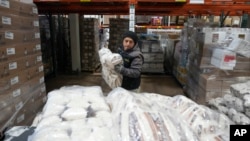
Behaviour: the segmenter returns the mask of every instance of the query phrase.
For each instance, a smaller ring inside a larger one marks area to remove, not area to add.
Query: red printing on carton
[[[229,62],[237,59],[235,58],[237,57],[230,55],[225,55],[224,60],[224,62]]]

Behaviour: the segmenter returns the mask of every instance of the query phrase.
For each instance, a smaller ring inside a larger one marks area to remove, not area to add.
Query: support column
[[[130,0],[129,3],[129,30],[131,31],[135,31],[135,4],[138,2],[135,0]]]
[[[131,31],[135,31],[135,5],[134,4],[130,4],[129,15],[129,30]]]
[[[79,28],[79,14],[69,14],[70,28],[70,35],[71,49],[71,53],[72,67],[72,71],[79,72],[81,71],[81,64],[80,49],[80,45]]]

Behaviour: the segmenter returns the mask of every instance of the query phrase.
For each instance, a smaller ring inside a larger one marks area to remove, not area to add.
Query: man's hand
[[[121,73],[121,71],[123,68],[123,64],[118,64],[114,66],[114,69],[117,73]]]

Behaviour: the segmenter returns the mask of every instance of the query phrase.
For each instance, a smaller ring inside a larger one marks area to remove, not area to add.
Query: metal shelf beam
[[[191,0],[186,0],[186,2],[174,2],[177,0],[33,0],[37,6],[40,14],[49,13],[59,13],[66,14],[71,13],[94,14],[104,15],[108,14],[119,15],[125,15],[129,14],[129,4],[135,4],[135,11],[136,15],[177,15],[181,16],[192,15],[219,15],[223,12],[229,12],[229,16],[239,16],[245,14],[250,14],[250,0],[205,0],[205,4],[190,4],[189,1]]]

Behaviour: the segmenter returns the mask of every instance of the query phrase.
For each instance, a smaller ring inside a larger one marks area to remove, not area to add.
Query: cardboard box
[[[1,110],[10,105],[12,105],[12,101],[11,97],[12,95],[12,91],[7,91],[5,92],[0,94],[0,110]]]
[[[211,60],[211,64],[221,69],[226,70],[233,70],[234,66],[235,68],[236,60],[236,53],[228,50],[216,48],[216,49],[213,50],[213,52]]]
[[[39,79],[43,77],[43,73],[41,73],[43,72],[39,73],[35,76],[31,78],[25,82],[24,82],[21,84],[17,85],[17,86],[12,88],[7,91],[8,92],[12,94],[10,95],[12,98],[13,99],[17,97],[18,97],[22,96],[21,97],[26,94],[29,93],[33,92],[39,87],[43,93],[45,91],[46,93],[46,89],[45,86],[43,87],[39,85],[45,85],[43,84],[45,83],[40,83]],[[42,79],[40,80],[43,82]]]
[[[13,0],[2,0],[0,4],[0,11],[7,12],[11,12],[15,14],[17,14],[29,16],[37,16],[38,14],[38,10],[35,4],[33,3],[25,3]]]
[[[29,68],[36,67],[38,64],[39,66],[39,68],[42,64],[42,58],[41,53],[38,54],[31,55],[29,56],[23,57],[9,61],[8,61],[1,63],[0,64],[0,78],[8,77],[9,75],[13,75],[22,72],[24,73],[27,72],[26,77],[28,78],[32,77],[30,76],[35,74],[26,71],[29,71]],[[38,70],[38,68],[36,68],[35,72],[39,72],[43,71],[43,67],[42,70]]]
[[[0,110],[1,113],[5,113],[4,114],[0,114],[0,126],[1,128],[6,127],[10,127],[14,125],[12,124],[14,123],[10,122],[9,121],[13,115],[14,113],[14,106],[12,105],[10,105],[4,108],[5,109]]]
[[[27,77],[29,80],[35,78],[37,75],[45,73],[44,72],[44,68],[42,63],[40,63],[35,66],[28,68],[30,69],[25,70],[25,75],[26,73]]]
[[[202,102],[202,103],[204,102],[198,99],[200,98],[198,93],[199,92],[198,89],[199,87],[197,82],[195,82],[191,77],[190,79],[188,75],[186,86],[186,88],[187,96],[194,101],[198,103],[199,103],[198,101]],[[203,97],[202,99],[204,99]]]
[[[217,79],[216,76],[213,76],[205,74],[201,74],[199,77],[199,86],[203,88],[205,90],[213,90],[215,92],[221,92],[222,82],[222,81]]]
[[[234,68],[234,70],[250,70],[250,61],[248,62],[238,62],[237,60],[236,65]]]
[[[39,53],[38,53],[31,55],[26,58],[26,63],[25,61],[26,65],[25,63],[26,67],[27,68],[32,67],[37,65],[38,64],[42,63],[42,56],[41,52]]]
[[[250,58],[245,57],[240,55],[236,55],[236,61],[239,62],[250,62]]]
[[[17,116],[14,122],[15,125],[31,125],[31,124],[37,113],[41,111],[43,107],[47,100],[47,97],[45,89],[45,84],[42,84],[40,85],[34,89],[28,94],[26,95],[29,97],[21,97],[23,98],[15,101],[16,105],[22,105],[22,107],[18,112]],[[23,103],[23,105],[21,104],[19,103]]]
[[[226,32],[224,31],[220,31],[219,28],[203,28],[203,32],[205,33],[204,44],[216,43],[220,43],[224,40],[226,36]]]
[[[40,35],[39,31],[27,30],[6,30],[0,29],[0,43],[1,47],[3,45],[8,45],[18,43],[26,42],[39,41],[40,39]]]
[[[15,15],[11,13],[7,13],[6,11],[6,13],[0,12],[0,28],[4,28],[9,30],[12,29],[35,29],[39,30],[39,22],[37,17],[27,17],[23,16]]]
[[[213,49],[214,49],[219,46],[216,44],[206,44],[202,46],[199,46],[199,53],[198,54],[202,57],[212,57]]]
[[[25,58],[27,57],[22,57],[24,58],[14,59],[16,60],[7,61],[3,63],[0,63],[0,78],[8,77],[9,75],[13,75],[24,70],[25,68]]]
[[[41,52],[41,49],[40,42],[36,41],[32,42],[26,43],[20,43],[8,45],[4,45],[0,47],[0,63],[1,63],[12,60],[17,59],[23,57],[28,57],[26,56]]]
[[[6,77],[0,79],[0,93],[4,92],[11,89],[15,89],[16,87],[21,86],[19,85],[27,81],[27,79],[28,81],[27,76],[23,75],[23,72],[19,72],[19,73],[12,75],[10,75]]]
[[[143,53],[145,63],[146,62],[163,62],[164,60],[163,53]]]
[[[214,99],[218,97],[222,97],[222,91],[215,91],[212,89],[208,90],[202,89],[204,88],[199,87],[199,93],[198,91],[199,95],[198,102],[201,104],[206,104],[209,100]]]
[[[187,82],[187,93],[188,97],[189,97],[194,101],[199,104],[207,104],[205,103],[209,101],[209,100],[214,98],[219,97],[223,94],[221,94],[221,90],[220,88],[212,89],[204,89],[200,84],[196,82],[191,78],[188,77]],[[208,83],[212,83],[211,81]],[[212,87],[216,87],[214,86],[212,86]],[[211,84],[210,86],[211,88]]]
[[[44,73],[39,73],[37,76],[28,81],[29,84],[28,84],[30,88],[31,91],[35,90],[36,88],[43,84],[44,84],[45,79],[44,78]]]

